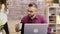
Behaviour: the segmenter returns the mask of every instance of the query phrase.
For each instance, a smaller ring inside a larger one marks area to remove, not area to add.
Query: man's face
[[[31,18],[32,17],[36,14],[37,11],[35,10],[37,10],[36,7],[29,7],[28,10],[28,14]]]

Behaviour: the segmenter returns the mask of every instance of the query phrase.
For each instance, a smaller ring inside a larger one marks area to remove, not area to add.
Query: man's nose
[[[28,12],[28,14],[31,14],[31,12]]]

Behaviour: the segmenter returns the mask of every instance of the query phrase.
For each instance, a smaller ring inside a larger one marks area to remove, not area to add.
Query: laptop
[[[47,32],[48,24],[25,24],[24,27],[24,34],[47,34]]]

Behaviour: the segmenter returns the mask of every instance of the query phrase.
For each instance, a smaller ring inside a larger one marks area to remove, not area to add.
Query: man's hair
[[[35,6],[37,9],[37,4],[35,3],[31,3],[27,6],[30,7]]]

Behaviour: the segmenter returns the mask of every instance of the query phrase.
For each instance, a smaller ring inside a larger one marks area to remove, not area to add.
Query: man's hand
[[[15,25],[15,29],[17,33],[18,32],[21,31],[22,25],[22,23],[19,23]]]
[[[16,32],[19,32],[19,24],[16,24],[15,27]]]

